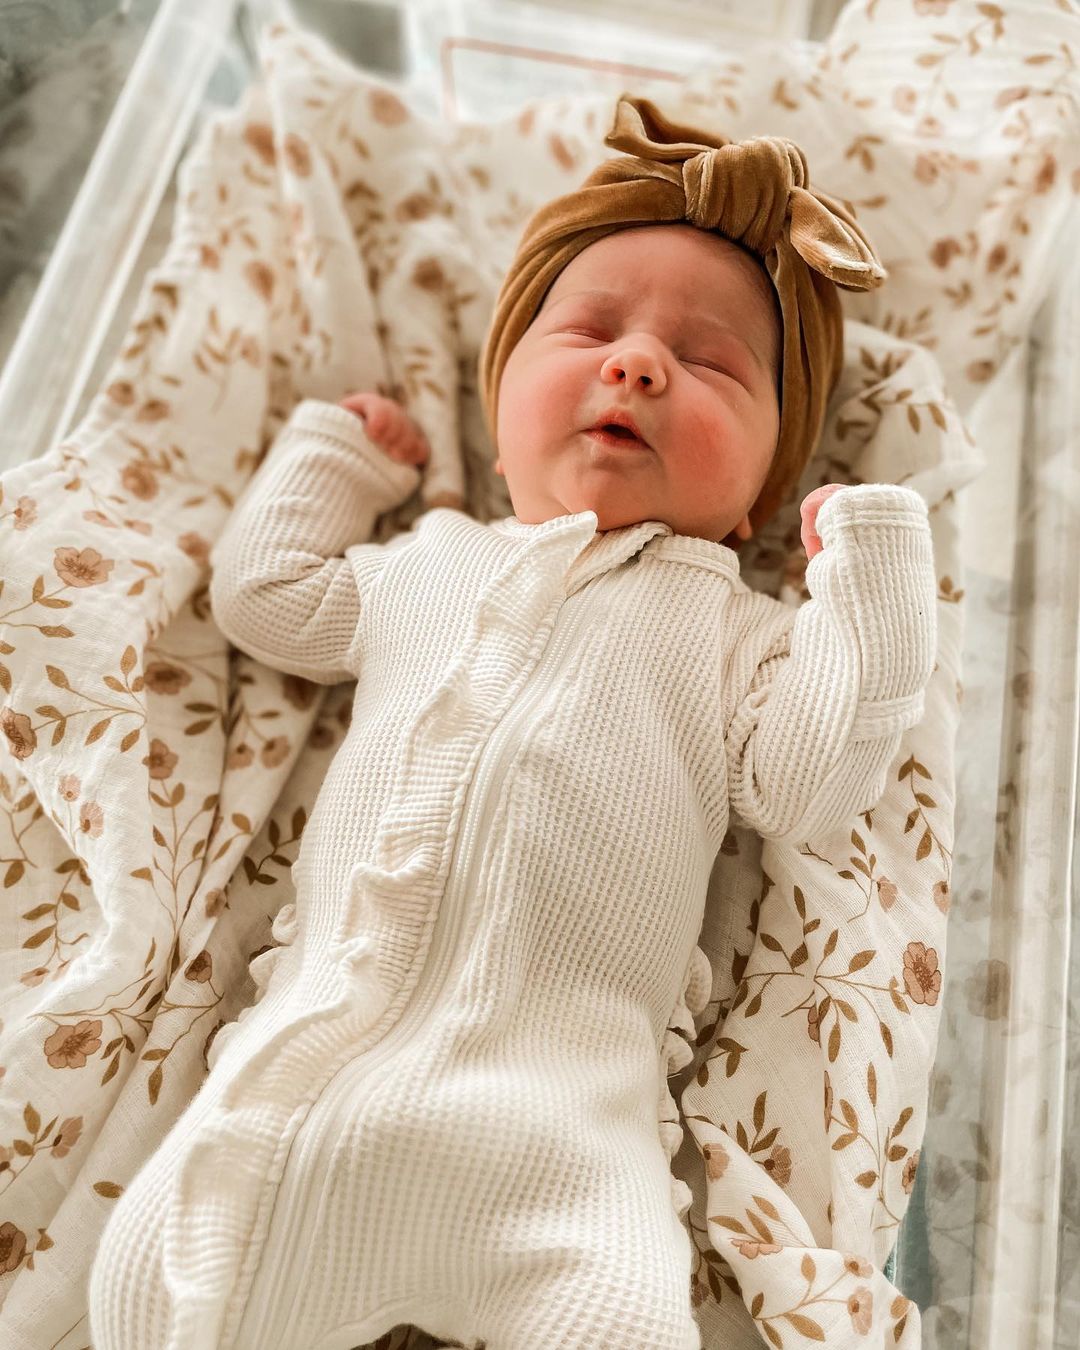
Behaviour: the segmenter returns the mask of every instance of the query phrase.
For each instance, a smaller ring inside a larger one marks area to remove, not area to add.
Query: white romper
[[[273,667],[325,684],[357,679],[351,725],[319,791],[293,870],[296,896],[272,926],[279,945],[251,963],[261,998],[214,1040],[207,1080],[113,1209],[90,1275],[90,1319],[94,1350],[351,1350],[403,1323],[485,1350],[693,1350],[701,1344],[690,1303],[689,1190],[669,1169],[681,1136],[666,1079],[672,1048],[708,995],[707,963],[698,945],[708,880],[733,811],[763,834],[797,843],[877,802],[902,731],[919,720],[936,644],[932,543],[924,500],[909,489],[868,484],[834,493],[817,516],[825,548],[808,563],[810,600],[796,610],[745,586],[734,550],[649,521],[601,533],[591,510],[528,525],[512,517],[486,525],[455,509],[433,508],[384,546],[369,541],[376,516],[409,498],[420,475],[374,448],[353,412],[308,399],[295,412],[238,504],[213,552],[212,612],[233,644]]]

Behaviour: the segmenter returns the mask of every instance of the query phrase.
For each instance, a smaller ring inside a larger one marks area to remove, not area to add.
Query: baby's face
[[[768,476],[779,432],[778,377],[782,338],[779,308],[773,287],[758,263],[729,241],[684,224],[629,228],[609,234],[580,252],[559,275],[503,369],[497,408],[498,471],[505,474],[516,517],[527,524],[592,509],[601,532],[651,519],[666,522],[677,533],[723,542],[749,536],[748,512]],[[613,408],[631,417],[646,445],[606,444],[588,431]]]

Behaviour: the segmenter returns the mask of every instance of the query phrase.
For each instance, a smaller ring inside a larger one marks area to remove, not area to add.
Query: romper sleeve
[[[755,672],[725,731],[729,794],[734,811],[761,835],[792,843],[803,842],[877,803],[885,789],[885,776],[905,730],[919,722],[936,651],[936,580],[927,506],[916,491],[891,485],[870,484],[845,487],[828,497],[818,512],[816,526],[824,548],[809,561],[805,578],[811,597],[786,624],[772,621],[773,640],[763,648],[759,634]]]
[[[349,410],[321,400],[306,399],[297,406],[233,510],[211,552],[210,604],[216,623],[230,642],[251,656],[279,670],[323,684],[340,683],[357,675],[354,650],[363,591],[382,565],[388,546],[369,542],[377,516],[407,500],[422,479],[416,466],[393,461],[369,440],[361,420]]]

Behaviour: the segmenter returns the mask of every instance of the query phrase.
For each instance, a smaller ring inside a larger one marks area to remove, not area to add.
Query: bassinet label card
[[[809,21],[807,0],[766,0],[750,8],[735,0],[706,4],[698,0],[678,0],[666,6],[662,18],[643,0],[622,0],[619,5],[598,0],[585,7],[562,0],[545,0],[544,4],[492,5],[480,3],[449,7],[422,1],[409,10],[414,82],[433,110],[460,120],[498,119],[530,99],[620,91],[631,80],[639,86],[682,79],[708,60],[711,48],[719,59],[741,47],[772,38],[805,35]]]

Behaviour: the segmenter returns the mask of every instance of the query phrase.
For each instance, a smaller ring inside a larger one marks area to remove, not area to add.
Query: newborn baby
[[[556,268],[522,334],[500,350],[505,310],[498,308],[488,349],[498,459],[516,514],[487,524],[450,507],[429,510],[385,545],[369,542],[375,519],[415,492],[429,451],[422,431],[394,403],[372,392],[299,404],[212,552],[214,616],[234,645],[272,666],[324,684],[356,679],[351,726],[320,790],[293,872],[297,894],[272,925],[278,945],[251,964],[262,997],[214,1040],[208,1080],[115,1208],[92,1271],[90,1305],[95,1350],[350,1350],[407,1323],[474,1350],[695,1350],[687,1187],[670,1173],[679,1138],[666,1081],[670,1039],[708,999],[708,965],[698,945],[708,880],[733,812],[764,834],[794,845],[814,839],[876,803],[903,730],[918,721],[934,655],[935,578],[926,506],[914,491],[887,485],[821,488],[802,503],[811,600],[796,611],[745,586],[734,545],[749,537],[781,455],[791,453],[784,417],[815,406],[815,354],[800,362],[781,294],[757,255],[714,230],[674,219],[611,231]]]

